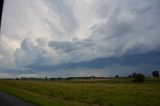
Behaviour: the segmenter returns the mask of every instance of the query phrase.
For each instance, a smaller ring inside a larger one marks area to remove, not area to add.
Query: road
[[[33,106],[33,105],[24,101],[19,99],[14,96],[8,94],[0,91],[0,106]]]

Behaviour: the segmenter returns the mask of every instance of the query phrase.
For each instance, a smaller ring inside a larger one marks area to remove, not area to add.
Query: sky
[[[5,0],[2,19],[2,23],[0,39],[0,78],[15,77],[61,77],[84,76],[106,76],[110,77],[115,75],[126,76],[134,72],[143,73],[148,76],[155,70],[160,70],[160,0]]]

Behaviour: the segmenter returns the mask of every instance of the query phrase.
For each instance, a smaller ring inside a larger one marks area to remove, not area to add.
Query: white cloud
[[[54,65],[73,62],[89,61],[97,58],[110,57],[115,57],[124,55],[129,54],[135,54],[144,53],[152,51],[159,49],[160,43],[159,44],[160,36],[159,37],[160,29],[160,25],[159,21],[160,17],[159,12],[159,0],[150,1],[148,0],[133,0],[135,1],[121,0],[122,1],[116,0],[111,1],[109,0],[11,0],[6,0],[5,3],[3,15],[2,28],[0,47],[0,69],[21,68],[28,65]]]

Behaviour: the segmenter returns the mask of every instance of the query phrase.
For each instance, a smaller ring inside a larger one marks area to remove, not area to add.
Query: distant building
[[[159,77],[159,71],[153,71],[152,73],[153,77]]]

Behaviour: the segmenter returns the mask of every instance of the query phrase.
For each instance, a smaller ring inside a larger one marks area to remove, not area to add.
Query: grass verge
[[[76,106],[87,106],[87,105],[83,103],[79,103],[74,101],[67,101],[60,98],[56,98],[47,96],[46,95],[42,95],[32,92],[16,88],[12,87],[10,87],[0,84],[0,90],[4,92],[8,93],[17,97],[31,103],[36,105],[37,106],[73,106],[71,105]]]

